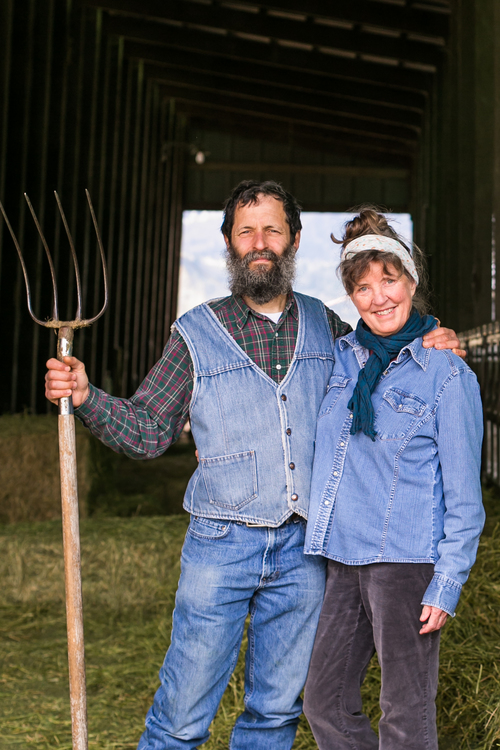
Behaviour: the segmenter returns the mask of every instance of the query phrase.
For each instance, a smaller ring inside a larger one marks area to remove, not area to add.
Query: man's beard
[[[295,259],[296,249],[292,244],[279,255],[268,249],[250,252],[241,258],[232,246],[227,249],[226,256],[226,263],[229,275],[229,288],[234,295],[247,296],[258,304],[265,304],[277,297],[291,291],[296,269],[296,263]],[[250,269],[249,264],[260,257],[272,261],[271,267],[259,266],[255,269]]]

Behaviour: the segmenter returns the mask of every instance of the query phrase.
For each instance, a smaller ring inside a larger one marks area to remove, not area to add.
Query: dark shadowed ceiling
[[[425,121],[426,105],[437,69],[442,62],[448,33],[450,8],[448,0],[271,0],[263,2],[216,2],[209,0],[86,0],[86,5],[103,10],[103,31],[124,40],[124,56],[144,61],[145,77],[160,82],[165,94],[176,99],[177,108],[201,124],[216,123],[217,127],[272,139],[293,138],[295,143],[312,144],[324,150],[364,152],[392,164],[409,165],[416,152]]]

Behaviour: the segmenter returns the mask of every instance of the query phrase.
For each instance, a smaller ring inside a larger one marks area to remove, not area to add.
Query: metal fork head
[[[109,296],[106,262],[100,233],[89,192],[85,190],[100,252],[104,279],[104,303],[99,313],[91,319],[82,319],[82,306],[81,283],[77,257],[73,240],[60,199],[56,191],[54,192],[58,207],[70,246],[75,272],[77,292],[77,307],[75,319],[70,321],[63,321],[59,319],[58,304],[58,293],[54,266],[51,254],[36,214],[26,193],[24,195],[46,253],[50,268],[53,290],[53,316],[47,320],[41,320],[37,318],[32,309],[31,294],[28,274],[20,246],[1,202],[0,203],[0,211],[4,219],[17,251],[21,263],[26,287],[28,311],[35,322],[45,327],[55,329],[76,329],[89,326],[100,318],[107,308]]]

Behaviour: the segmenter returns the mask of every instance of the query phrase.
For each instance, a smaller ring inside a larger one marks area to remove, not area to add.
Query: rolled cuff
[[[441,574],[434,574],[421,602],[423,605],[434,606],[446,612],[453,617],[455,616],[455,610],[459,600],[462,588],[461,584]]]

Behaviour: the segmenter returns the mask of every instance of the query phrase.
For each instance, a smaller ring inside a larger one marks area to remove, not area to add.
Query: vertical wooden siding
[[[485,324],[498,317],[498,298],[492,312],[492,248],[500,242],[500,178],[500,5],[497,0],[453,0],[450,40],[432,104],[433,114],[430,163],[430,183],[426,201],[430,208],[431,216],[422,242],[431,256],[431,277],[435,291],[439,317],[446,324],[461,332]]]
[[[59,282],[61,315],[73,319],[76,305],[73,273],[69,261],[69,248],[52,193],[55,188],[60,194],[80,259],[85,316],[93,315],[102,303],[103,287],[94,234],[85,199],[85,187],[91,192],[106,250],[111,284],[111,301],[107,314],[95,327],[76,334],[76,355],[85,361],[92,381],[118,395],[130,394],[160,354],[175,315],[182,204],[185,117],[176,114],[174,102],[161,97],[157,86],[144,80],[142,65],[124,59],[122,42],[102,35],[100,12],[86,9],[68,0],[6,0],[0,6],[0,197],[24,250],[31,281],[34,307],[38,317],[51,317],[51,291],[46,259],[22,195],[25,190],[29,195],[53,253]],[[55,334],[32,323],[27,313],[24,285],[15,250],[2,221],[0,227],[0,284],[2,368],[0,411],[44,410],[43,381],[45,360],[55,352]]]

